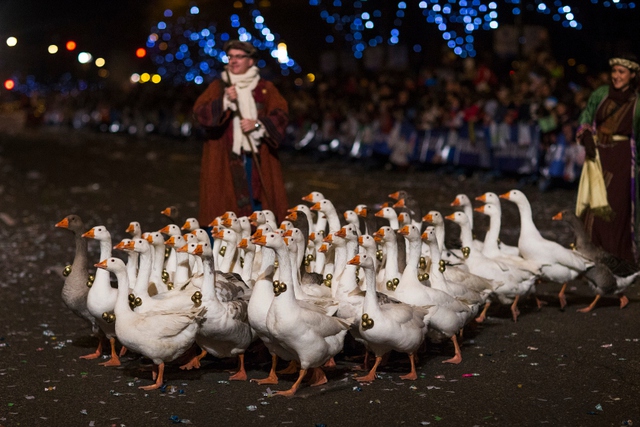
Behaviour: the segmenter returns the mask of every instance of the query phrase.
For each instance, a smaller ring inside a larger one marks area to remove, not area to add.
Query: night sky
[[[55,43],[61,46],[70,38],[79,43],[77,51],[90,51],[94,57],[100,56],[114,60],[132,56],[135,48],[143,46],[153,24],[162,18],[162,12],[167,8],[184,8],[193,2],[182,0],[105,0],[101,1],[87,0],[0,0],[0,72],[10,70],[18,64],[29,68],[26,72],[42,73],[60,66],[53,61],[46,52],[47,45]],[[566,3],[582,6],[575,11],[585,28],[580,31],[565,29],[548,17],[531,12],[523,15],[523,22],[540,25],[550,29],[555,54],[562,59],[573,56],[592,65],[605,61],[611,53],[621,47],[640,55],[639,5],[634,11],[623,11],[591,5],[589,0],[567,0]],[[307,70],[317,66],[317,53],[333,47],[324,43],[324,38],[331,28],[319,18],[319,8],[309,6],[308,0],[272,0],[270,8],[262,9],[273,31],[279,33],[289,46],[289,51]],[[409,0],[401,38],[409,44],[417,41],[426,44],[439,37],[439,33],[418,14],[417,0]],[[227,25],[230,13],[242,13],[232,8],[232,0],[207,0],[197,2],[203,18]],[[482,47],[490,48],[492,34],[478,30],[476,37]],[[9,49],[4,42],[9,35],[18,37],[18,46]],[[500,15],[505,23],[513,22],[513,17],[503,8]],[[388,5],[396,3],[380,0],[369,0],[367,4]],[[75,60],[75,56],[63,51],[67,56],[55,61]]]

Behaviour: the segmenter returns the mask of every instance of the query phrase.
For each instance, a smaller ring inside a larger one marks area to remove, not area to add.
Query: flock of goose
[[[181,369],[197,369],[206,353],[221,358],[238,356],[238,369],[229,380],[247,380],[243,353],[259,337],[273,357],[269,376],[251,380],[261,384],[278,384],[278,373],[300,373],[292,388],[275,394],[293,395],[308,373],[313,386],[328,381],[321,367],[333,364],[333,357],[342,350],[347,332],[363,347],[365,371],[370,351],[376,357],[372,368],[357,381],[373,382],[383,357],[392,350],[408,354],[412,370],[401,379],[416,380],[415,356],[425,340],[452,340],[455,355],[442,363],[461,363],[462,357],[458,341],[466,324],[484,321],[490,304],[510,304],[513,320],[517,322],[519,299],[535,293],[535,283],[541,279],[563,284],[559,294],[561,308],[567,304],[563,293],[567,282],[581,276],[594,291],[596,300],[581,312],[591,311],[602,295],[618,295],[621,309],[629,302],[623,293],[639,273],[635,267],[592,245],[578,217],[565,210],[553,218],[567,221],[577,236],[572,250],[542,237],[534,223],[529,202],[520,190],[512,190],[499,196],[489,191],[475,199],[484,203],[474,209],[468,196],[460,193],[451,204],[461,209],[445,217],[435,210],[423,215],[418,202],[405,191],[398,191],[375,213],[363,204],[343,213],[343,221],[331,201],[316,191],[302,198],[306,203],[291,208],[285,221],[278,224],[272,212],[264,210],[242,218],[229,211],[202,229],[195,218],[187,219],[181,227],[175,222],[158,231],[142,233],[140,224],[132,221],[126,231],[131,237],[113,245],[109,231],[102,225],[87,230],[78,215],[70,215],[55,225],[74,232],[76,249],[73,264],[64,269],[63,302],[77,315],[89,322],[100,339],[97,351],[81,358],[101,358],[103,340],[109,339],[111,356],[104,366],[118,366],[123,352],[132,350],[154,361],[153,384],[141,387],[146,390],[162,387],[165,364],[188,354],[194,355]],[[520,216],[520,235],[517,247],[500,243],[501,199],[516,203]],[[473,211],[490,216],[490,225],[483,242],[473,238]],[[445,245],[445,219],[460,226],[460,244],[456,249]],[[89,261],[88,239],[100,242],[100,260]],[[276,372],[278,358],[291,362],[287,370]],[[126,252],[126,262],[112,255],[112,248]],[[117,288],[111,286],[110,272],[117,278]],[[116,350],[116,340],[122,344],[120,355]],[[94,277],[90,272],[90,265],[97,267]],[[172,218],[169,207],[163,213]]]

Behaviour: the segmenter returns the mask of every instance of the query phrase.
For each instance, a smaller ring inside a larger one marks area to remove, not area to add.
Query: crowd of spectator
[[[383,167],[404,170],[410,167],[444,166],[466,173],[481,169],[495,174],[514,173],[533,178],[542,183],[573,183],[578,179],[585,152],[575,142],[576,120],[593,89],[608,82],[608,74],[577,73],[571,63],[560,63],[547,51],[539,51],[525,59],[498,64],[489,60],[463,59],[445,53],[438,65],[422,67],[418,72],[391,70],[364,71],[348,74],[316,75],[314,82],[305,77],[281,78],[276,83],[290,103],[290,122],[286,146],[321,156],[339,155],[361,160],[371,167]],[[180,87],[146,84],[132,84],[128,90],[90,90],[40,95],[35,93],[11,104],[27,111],[27,125],[92,128],[102,132],[121,132],[142,136],[152,133],[183,139],[197,139],[201,137],[192,121],[191,107],[204,86],[192,85]]]

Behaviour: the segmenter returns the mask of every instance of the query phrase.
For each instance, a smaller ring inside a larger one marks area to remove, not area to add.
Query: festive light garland
[[[400,42],[400,29],[409,3],[418,7],[428,23],[436,25],[447,45],[456,55],[464,57],[476,55],[473,32],[480,30],[496,30],[499,26],[498,15],[499,1],[475,0],[424,0],[411,2],[401,1],[397,2],[393,28],[385,36],[376,29],[383,27],[379,23],[384,13],[376,6],[374,1],[363,0],[351,2],[339,0],[309,0],[309,4],[320,9],[320,17],[328,24],[332,26],[333,31],[341,35],[346,43],[351,45],[354,57],[361,58],[365,49],[385,43],[392,46]],[[552,16],[553,21],[560,22],[563,27],[580,30],[583,24],[578,22],[571,6],[560,0],[504,0],[503,5],[511,5],[510,10],[514,16],[521,15],[525,9]],[[605,7],[615,7],[619,9],[634,9],[636,5],[634,1],[611,0],[589,0],[593,4],[599,4]],[[335,43],[335,37],[330,33],[326,38],[327,43]],[[423,48],[418,44],[412,48],[418,53]]]
[[[164,12],[165,19],[152,27],[146,43],[151,59],[157,66],[157,72],[164,79],[171,79],[174,84],[189,83],[202,84],[211,80],[218,76],[224,64],[228,62],[223,47],[226,41],[236,38],[242,41],[250,42],[260,51],[266,51],[279,62],[281,74],[287,75],[292,71],[299,73],[303,70],[295,60],[289,57],[284,44],[280,42],[280,36],[268,27],[263,16],[253,0],[244,0],[250,16],[241,18],[239,14],[233,14],[229,16],[230,31],[223,31],[214,23],[202,24],[199,8],[195,5],[190,7],[185,16],[174,18],[172,10],[168,9]],[[265,60],[259,60],[257,65],[262,68],[265,64]],[[242,22],[249,18],[252,28]]]

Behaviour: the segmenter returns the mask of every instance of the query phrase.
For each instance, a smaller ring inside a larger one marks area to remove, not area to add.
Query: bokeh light
[[[57,45],[51,44],[53,45],[48,46],[48,51],[50,54],[54,54],[58,52],[59,49]]]
[[[71,40],[67,42],[65,46],[68,51],[72,51],[76,49],[77,45],[75,41]]]
[[[15,86],[15,82],[11,79],[9,79],[5,81],[4,84],[5,89],[9,90],[13,90]]]
[[[6,42],[7,46],[12,47],[16,46],[16,45],[18,41],[16,37],[11,36],[6,39]]]
[[[79,63],[84,64],[91,62],[92,60],[93,59],[91,54],[87,52],[80,52],[77,58]]]
[[[102,67],[104,66],[106,62],[104,58],[96,58],[95,63],[96,66],[98,67]]]
[[[145,48],[138,48],[136,51],[136,57],[141,58],[145,57],[147,53]]]

